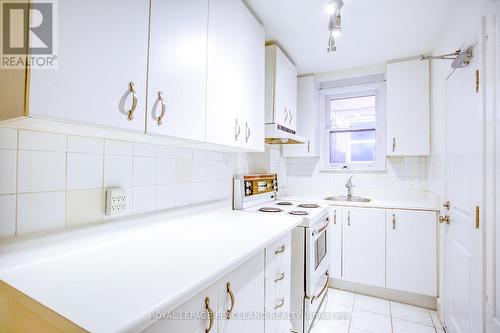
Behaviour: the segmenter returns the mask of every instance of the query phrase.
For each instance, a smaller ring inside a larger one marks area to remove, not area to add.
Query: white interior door
[[[481,205],[483,189],[484,146],[483,111],[481,100],[481,94],[476,92],[476,72],[480,67],[481,51],[479,43],[474,50],[474,59],[468,67],[456,70],[446,81],[446,139],[445,146],[446,152],[445,165],[445,200],[450,201],[450,210],[443,210],[443,215],[449,215],[450,223],[444,230],[445,234],[444,275],[444,321],[448,333],[470,333],[483,332],[483,283],[482,228],[476,228],[476,207]]]

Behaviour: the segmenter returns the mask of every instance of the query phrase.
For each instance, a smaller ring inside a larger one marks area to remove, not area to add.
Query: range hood
[[[265,124],[265,142],[268,144],[304,144],[307,140],[303,137],[297,135],[291,130],[283,126],[278,124],[273,123],[271,124]]]

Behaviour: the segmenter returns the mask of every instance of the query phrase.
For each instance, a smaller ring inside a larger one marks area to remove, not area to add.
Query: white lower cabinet
[[[386,246],[386,287],[390,289],[401,290],[429,296],[437,296],[437,255],[436,213],[423,211],[386,210],[386,233],[387,237]]]
[[[330,211],[330,225],[329,230],[330,276],[335,279],[434,297],[438,296],[437,285],[437,214],[433,211],[399,210],[368,208],[340,207],[331,206]]]
[[[290,333],[290,322],[285,319],[290,310],[291,239],[290,233],[236,268],[225,276],[190,299],[170,313],[163,319],[158,320],[144,331],[150,333],[162,332],[209,333]],[[263,317],[266,312],[268,317]]]
[[[342,253],[343,257],[342,266],[342,278],[348,281],[370,285],[374,286],[385,287],[385,210],[380,209],[360,208],[345,208],[343,214],[343,232]]]
[[[273,244],[266,249],[266,271],[265,288],[266,292],[265,299],[265,310],[268,317],[265,322],[265,333],[290,333],[290,321],[286,319],[287,315],[290,311],[290,295],[291,255],[291,233]]]
[[[342,279],[342,208],[338,207],[330,207],[330,224],[328,229],[330,233],[326,236],[330,239],[327,242],[329,246],[329,250],[330,268],[329,272],[331,277],[335,279]]]

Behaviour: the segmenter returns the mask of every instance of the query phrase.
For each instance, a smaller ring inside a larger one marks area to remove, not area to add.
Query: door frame
[[[486,246],[484,255],[485,259],[486,272],[485,277],[485,326],[486,332],[496,333],[500,332],[500,318],[495,318],[496,308],[500,306],[499,302],[496,298],[496,288],[500,287],[496,285],[497,276],[496,253],[497,242],[496,238],[497,226],[496,217],[497,213],[496,200],[497,202],[496,172],[500,165],[496,155],[497,148],[496,137],[498,129],[496,125],[497,113],[500,108],[498,96],[499,95],[500,69],[497,63],[497,58],[500,54],[500,48],[497,40],[500,35],[500,25],[497,20],[500,12],[500,2],[497,1],[490,6],[488,15],[483,19],[483,28],[487,37],[484,41],[485,49],[483,59],[484,63],[483,88],[485,92],[484,100],[485,106],[485,126],[486,134],[485,138],[486,152],[486,164],[485,177],[486,195],[485,210]]]

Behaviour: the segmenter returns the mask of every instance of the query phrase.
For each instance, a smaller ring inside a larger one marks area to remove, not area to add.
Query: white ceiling
[[[337,51],[332,53],[326,51],[328,39],[328,16],[325,11],[326,0],[246,0],[248,4],[263,23],[266,30],[266,40],[277,42],[291,58],[296,65],[300,74],[336,70],[383,63],[388,60],[413,56],[431,52],[439,39],[448,17],[456,0],[344,0],[342,15],[343,35],[337,39]]]

